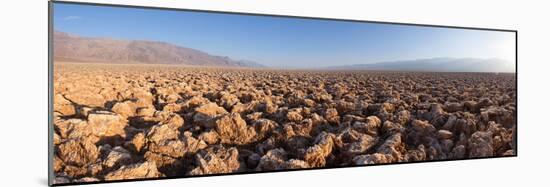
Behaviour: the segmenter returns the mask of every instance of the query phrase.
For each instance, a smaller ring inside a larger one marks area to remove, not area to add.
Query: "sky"
[[[279,17],[197,12],[97,6],[55,3],[53,20],[54,30],[90,37],[105,37],[119,39],[161,41],[200,50],[213,55],[226,56],[236,60],[251,60],[272,67],[295,68],[336,66],[431,58],[496,58],[505,60],[513,66],[515,61],[515,36],[514,32],[491,31],[387,24],[310,19],[302,19]]]

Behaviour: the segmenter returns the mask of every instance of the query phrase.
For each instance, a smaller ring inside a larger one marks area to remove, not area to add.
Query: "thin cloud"
[[[78,16],[77,16],[67,16],[62,19],[64,20],[77,20],[82,18]]]

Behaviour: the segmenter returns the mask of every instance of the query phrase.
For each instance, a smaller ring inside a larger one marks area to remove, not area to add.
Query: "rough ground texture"
[[[212,174],[220,173],[360,165],[515,155],[516,103],[515,74],[378,72],[366,71],[344,72],[313,72],[237,69],[198,68],[173,66],[85,64],[55,64],[54,81],[54,154],[55,181],[59,183]]]

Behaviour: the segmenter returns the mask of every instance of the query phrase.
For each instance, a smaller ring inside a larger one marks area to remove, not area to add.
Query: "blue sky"
[[[214,55],[227,56],[237,60],[245,59],[255,61],[273,67],[287,67],[292,68],[333,66],[353,64],[364,64],[389,61],[444,57],[459,58],[499,58],[509,61],[513,66],[515,55],[515,34],[510,32],[489,31],[443,28],[366,23],[260,16],[252,16],[212,13],[175,11],[81,5],[54,3],[54,29],[83,36],[139,40],[149,40],[162,41],[200,50]]]

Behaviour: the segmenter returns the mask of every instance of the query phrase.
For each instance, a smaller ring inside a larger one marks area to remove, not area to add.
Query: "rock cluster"
[[[200,68],[167,66],[87,64],[56,64],[54,74],[54,165],[56,183],[82,182],[228,173],[375,164],[515,155],[516,103],[515,75],[511,74],[454,73],[362,72],[330,72]]]

